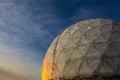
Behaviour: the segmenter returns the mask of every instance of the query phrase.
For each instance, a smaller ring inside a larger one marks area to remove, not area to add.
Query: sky
[[[41,77],[41,72],[42,64],[46,51],[50,44],[58,34],[71,25],[77,22],[88,19],[95,18],[103,18],[115,20],[120,21],[120,0],[0,0],[0,80],[42,80]]]

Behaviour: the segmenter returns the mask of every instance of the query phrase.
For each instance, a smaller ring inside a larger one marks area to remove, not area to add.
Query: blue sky
[[[105,18],[120,21],[120,0],[0,0],[0,79],[5,80],[10,80],[4,77],[10,77],[16,80],[41,80],[41,72],[42,62],[46,51],[52,41],[59,33],[72,24],[82,20],[93,18]]]

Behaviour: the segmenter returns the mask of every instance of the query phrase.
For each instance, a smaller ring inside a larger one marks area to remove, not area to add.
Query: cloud
[[[13,73],[7,72],[8,71],[0,70],[0,80],[28,80],[29,79],[24,78],[16,74],[13,74]],[[29,80],[30,80],[30,79]]]
[[[0,15],[1,13],[0,19],[1,17],[1,24],[0,29],[1,27],[1,32],[3,32],[5,36],[6,35],[11,35],[8,37],[10,38],[5,40],[11,41],[12,44],[12,42],[15,43],[26,44],[29,43],[27,44],[34,42],[35,40],[42,39],[42,37],[43,37],[48,34],[49,34],[49,31],[42,28],[44,26],[41,24],[37,24],[30,19],[30,15],[29,17],[26,12],[23,11],[25,11],[24,8],[15,7],[17,6],[12,4],[9,5],[1,4],[2,6],[0,10],[1,10]],[[37,37],[38,39],[36,39]]]
[[[22,75],[24,78],[24,76],[29,77],[29,76],[33,77],[37,80],[36,78],[40,78],[40,71],[37,70],[40,70],[41,64],[39,62],[41,61],[39,61],[40,59],[38,58],[42,58],[37,54],[28,50],[26,50],[19,48],[13,48],[12,46],[12,48],[5,45],[1,45],[0,48],[0,54],[1,52],[0,57],[0,66],[4,68],[9,72],[11,72]],[[36,61],[37,59],[38,61]]]
[[[39,23],[34,21],[35,20],[31,18],[31,15],[33,16],[34,15],[29,13],[29,11],[26,7],[28,4],[26,2],[23,4],[18,5],[13,1],[8,0],[4,1],[0,1],[0,67],[2,67],[8,72],[12,72],[15,74],[16,74],[27,77],[31,77],[32,79],[33,80],[39,80],[41,77],[41,70],[42,60],[44,55],[45,49],[42,49],[51,42],[48,40],[53,38],[53,37],[52,33],[46,28],[45,29],[46,23],[52,23],[53,21],[53,19],[47,19],[51,17],[50,16],[49,14],[41,15],[39,15],[40,20]],[[47,17],[42,17],[45,16]],[[3,74],[2,72],[1,74]],[[9,73],[8,75],[10,75]],[[2,77],[1,75],[0,77]]]

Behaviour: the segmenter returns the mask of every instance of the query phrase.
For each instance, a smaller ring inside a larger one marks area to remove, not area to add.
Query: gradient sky
[[[0,80],[41,80],[41,72],[42,62],[46,51],[52,41],[58,34],[59,33],[72,24],[82,20],[93,18],[105,18],[120,21],[120,0],[0,0]]]

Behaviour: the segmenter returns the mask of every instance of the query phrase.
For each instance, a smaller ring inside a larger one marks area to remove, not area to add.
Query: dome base
[[[81,76],[70,78],[61,78],[49,79],[47,80],[120,80],[120,76],[115,76],[117,75],[110,77],[97,76],[87,77],[82,77],[81,79]]]

